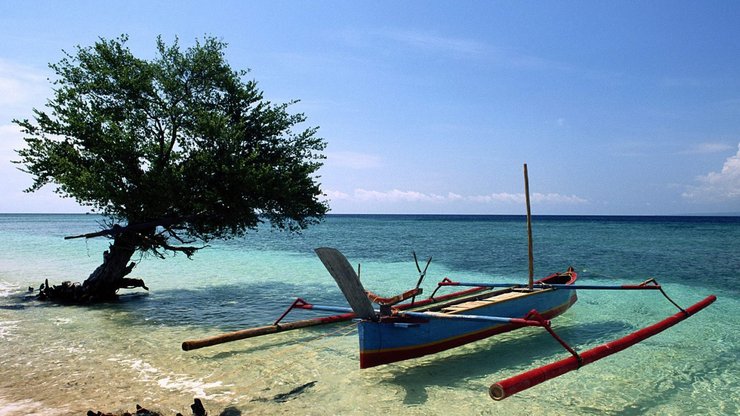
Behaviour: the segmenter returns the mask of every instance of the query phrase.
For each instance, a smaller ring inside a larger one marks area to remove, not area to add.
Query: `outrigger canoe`
[[[659,284],[653,278],[637,284],[608,286],[576,284],[577,272],[572,268],[535,281],[532,285],[504,283],[458,282],[445,278],[437,284],[437,289],[427,299],[415,300],[423,292],[418,286],[426,271],[426,267],[415,288],[394,297],[384,298],[365,290],[357,274],[344,255],[334,248],[320,248],[315,251],[340,288],[350,307],[312,304],[299,298],[271,325],[243,330],[204,339],[184,341],[181,347],[186,351],[226,342],[306,327],[356,319],[358,323],[360,358],[360,368],[367,368],[436,353],[527,326],[543,327],[572,355],[567,358],[490,385],[489,393],[492,398],[499,400],[625,349],[676,324],[701,310],[717,299],[712,295],[686,309],[680,307],[668,297]],[[567,311],[577,301],[577,290],[658,290],[680,310],[677,314],[619,339],[579,353],[556,334],[551,326],[551,319]],[[294,309],[334,312],[339,315],[288,322],[281,322]],[[449,286],[469,288],[452,293],[437,295],[438,289]]]
[[[497,290],[481,287],[473,293],[454,293],[452,297],[441,300],[430,297],[422,306],[408,305],[399,310],[392,307],[407,299],[419,295],[422,291],[417,288],[394,298],[382,298],[365,290],[347,259],[338,250],[331,248],[318,248],[316,252],[345,295],[355,315],[361,318],[358,325],[360,356],[360,369],[405,360],[439,352],[529,325],[540,325],[538,321],[524,319],[532,310],[536,310],[543,319],[551,319],[565,312],[577,299],[576,289],[554,289],[548,285],[554,284],[568,286],[576,282],[577,274],[571,267],[564,273],[555,273],[536,282],[539,287],[534,289],[511,287]],[[379,312],[373,309],[370,299],[380,306]]]
[[[569,357],[492,384],[488,394],[495,400],[501,400],[516,393],[625,349],[667,329],[705,308],[717,299],[713,294],[685,309],[674,302],[653,278],[637,284],[605,286],[576,284],[577,272],[572,268],[535,281],[533,277],[532,243],[527,168],[525,163],[524,171],[529,241],[529,284],[454,282],[445,277],[428,298],[417,301],[430,259],[423,271],[416,262],[420,275],[415,288],[396,296],[384,298],[365,290],[358,275],[344,255],[334,248],[319,248],[314,250],[340,288],[350,307],[316,305],[299,298],[271,325],[243,330],[199,340],[186,341],[181,345],[185,351],[231,341],[290,330],[354,319],[358,320],[360,368],[367,368],[433,354],[523,327],[532,326],[543,328],[570,353]],[[621,338],[582,352],[577,351],[555,333],[551,326],[551,319],[566,312],[577,300],[576,290],[657,290],[680,311],[675,314]],[[294,309],[301,309],[334,312],[338,315],[281,323],[287,314]],[[447,294],[435,296],[439,289],[449,286],[470,288]]]

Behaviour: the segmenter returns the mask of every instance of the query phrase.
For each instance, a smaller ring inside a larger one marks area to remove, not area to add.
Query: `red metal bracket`
[[[300,298],[296,298],[296,299],[288,308],[273,324],[274,325],[278,325],[278,324],[289,312],[295,308],[304,309],[310,309],[311,304]],[[305,308],[308,306],[310,308]]]
[[[444,286],[452,286],[456,285],[457,282],[452,281],[452,280],[447,277],[446,277],[441,280],[441,281],[437,283],[437,286],[430,296],[430,299],[433,299],[435,294],[436,294],[439,289]]]
[[[551,327],[551,322],[540,315],[537,311],[533,309],[528,314],[525,319],[538,321],[542,324],[541,326],[559,343],[570,353],[574,356],[578,363],[579,368],[582,364],[582,360],[579,354],[568,344],[558,335],[557,335]]]

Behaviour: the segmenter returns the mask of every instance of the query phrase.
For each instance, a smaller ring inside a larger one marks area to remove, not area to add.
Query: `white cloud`
[[[447,198],[451,201],[455,201],[464,200],[465,198],[461,195],[455,193],[449,192]]]
[[[42,106],[46,97],[50,92],[50,87],[45,74],[36,69],[14,63],[7,60],[0,59],[0,124],[0,169],[0,195],[4,196],[0,204],[0,212],[20,212],[28,209],[23,205],[24,201],[41,201],[39,197],[33,198],[21,192],[32,184],[31,176],[18,170],[19,166],[10,162],[19,158],[15,150],[25,147],[22,130],[16,125],[11,123],[12,119],[31,118],[32,108]],[[40,193],[48,192],[45,188]]]
[[[516,203],[518,204],[525,203],[526,199],[524,192],[515,194],[509,193],[494,193],[494,194],[474,196],[467,198],[469,201],[485,203],[501,202],[502,203]],[[541,193],[535,193],[531,195],[531,201],[541,203],[579,204],[589,202],[586,200],[574,195],[564,195],[557,193],[549,193],[545,194]]]
[[[22,191],[32,185],[33,181],[32,176],[19,170],[19,166],[10,162],[19,158],[15,150],[24,147],[23,135],[19,127],[13,124],[0,125],[0,179],[0,196],[0,212],[4,213],[15,212],[39,212],[43,213],[58,212],[85,212],[85,208],[80,207],[73,199],[63,199],[53,192],[53,186],[46,186],[30,195]]]
[[[740,200],[740,143],[738,143],[738,153],[727,158],[720,172],[711,172],[706,175],[699,176],[697,180],[700,184],[696,186],[689,186],[682,196],[686,198],[694,200],[713,201],[729,201]]]
[[[443,203],[462,202],[469,202],[481,204],[503,203],[508,204],[523,204],[526,196],[522,193],[517,194],[509,193],[496,193],[485,195],[464,196],[450,191],[446,194],[425,193],[416,191],[404,191],[396,189],[389,191],[368,190],[359,188],[354,190],[352,194],[333,190],[326,190],[325,193],[330,200],[355,201],[369,202],[367,201],[392,203],[403,202]],[[533,193],[531,200],[538,203],[567,204],[579,204],[586,203],[589,201],[574,195],[564,195],[557,193]]]
[[[539,193],[534,193],[532,196],[532,202],[556,203],[575,204],[580,204],[588,202],[588,201],[575,195],[564,195],[557,193],[549,193],[545,194]]]
[[[354,192],[354,198],[361,201],[397,202],[403,201],[408,202],[444,202],[448,198],[444,196],[435,194],[427,194],[415,191],[403,191],[396,189],[386,192],[361,189],[356,189]]]
[[[19,117],[9,113],[13,112],[23,111],[30,114],[31,107],[43,104],[46,97],[50,92],[50,85],[47,80],[47,74],[36,69],[21,65],[8,61],[0,59],[0,113],[5,118],[6,111],[8,120],[1,120],[6,123],[10,118]]]
[[[723,152],[733,149],[734,147],[725,143],[701,143],[679,152],[679,154],[692,155],[705,154],[709,154]]]
[[[24,147],[23,135],[19,127],[13,124],[6,125],[0,125],[0,176],[2,179],[0,182],[0,192],[3,196],[3,201],[0,202],[0,212],[19,212],[11,204],[23,200],[23,195],[22,190],[28,188],[32,183],[32,177],[29,175],[18,170],[19,165],[10,162],[19,158],[15,150]]]
[[[328,199],[332,201],[343,200],[348,200],[352,197],[348,194],[340,191],[330,190],[324,190],[324,194]]]
[[[18,149],[24,145],[22,133],[20,127],[14,124],[8,124],[4,125],[0,125],[0,164],[4,164],[14,158],[18,158],[13,149]]]
[[[498,193],[492,193],[494,194],[472,196],[467,198],[469,200],[473,202],[486,203],[498,202],[511,203],[520,203],[524,202],[525,198],[524,194]]]

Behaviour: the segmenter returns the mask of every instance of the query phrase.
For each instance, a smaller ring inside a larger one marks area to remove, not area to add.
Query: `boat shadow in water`
[[[221,351],[209,353],[207,348],[201,350],[200,354],[201,358],[209,360],[217,361],[236,356],[248,355],[252,353],[264,352],[266,350],[283,348],[287,348],[299,344],[306,344],[320,341],[328,336],[338,338],[341,336],[333,332],[326,332],[341,327],[342,323],[338,323],[319,327],[308,328],[295,331],[284,332],[255,338],[240,340],[232,343],[228,343],[225,351]],[[357,325],[352,321],[343,324],[347,325]]]
[[[397,364],[391,364],[393,368],[383,370],[391,374],[382,382],[393,384],[405,390],[404,405],[423,405],[428,399],[427,390],[431,387],[462,387],[474,380],[484,379],[486,385],[505,377],[497,376],[502,370],[514,368],[524,371],[536,367],[533,363],[539,361],[552,362],[568,357],[569,353],[542,328],[526,328],[509,333],[499,335],[445,352]],[[617,335],[632,331],[637,327],[621,321],[603,321],[592,323],[575,323],[568,325],[553,325],[555,331],[571,346],[580,351],[611,340]]]
[[[315,285],[303,286],[280,283],[268,283],[260,282],[235,285],[223,285],[192,289],[179,289],[157,290],[144,294],[122,296],[119,301],[95,306],[121,313],[115,315],[115,319],[119,320],[121,325],[138,326],[188,326],[200,328],[209,328],[216,332],[228,332],[256,326],[269,325],[295,300],[295,294],[308,292],[307,298],[319,303],[347,303],[341,297],[341,293],[332,293],[328,289],[330,285]],[[321,315],[320,313],[299,310],[288,316],[287,320],[298,319]]]

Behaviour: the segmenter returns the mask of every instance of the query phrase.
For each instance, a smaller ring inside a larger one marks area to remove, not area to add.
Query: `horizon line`
[[[680,213],[658,214],[599,214],[595,213],[589,214],[532,214],[533,217],[740,217],[740,212],[719,212],[715,213]],[[527,214],[495,213],[328,213],[324,216],[472,216],[520,216],[525,217]],[[0,215],[93,215],[104,216],[104,214],[91,212],[0,212]]]

